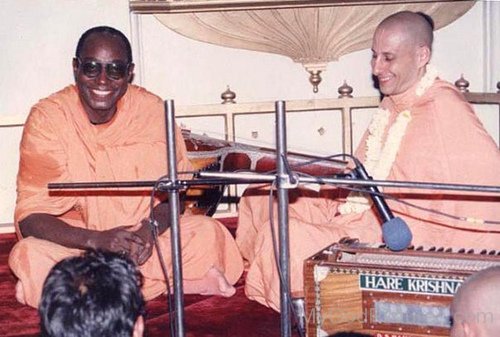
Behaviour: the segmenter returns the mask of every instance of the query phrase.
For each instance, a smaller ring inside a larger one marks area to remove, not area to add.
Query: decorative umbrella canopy
[[[225,8],[219,11],[207,11],[178,13],[156,14],[157,19],[167,27],[187,37],[201,41],[229,47],[259,51],[284,55],[303,65],[309,73],[314,92],[321,80],[320,73],[325,70],[328,62],[335,61],[341,56],[370,47],[373,33],[378,23],[390,14],[403,10],[407,10],[426,13],[433,18],[437,30],[460,17],[474,5],[476,1],[432,1],[428,2],[408,1],[375,1],[367,2],[353,1],[354,5],[346,5],[346,2],[333,1],[318,7],[304,7],[305,1],[300,8],[277,8],[257,9],[233,10]],[[179,0],[169,4],[190,3],[184,0]],[[254,5],[263,3],[254,0]],[[229,0],[228,4],[237,2]]]

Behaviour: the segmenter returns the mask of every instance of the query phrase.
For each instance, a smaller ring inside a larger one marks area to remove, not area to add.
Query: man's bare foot
[[[222,272],[221,272],[216,268],[212,266],[206,274],[203,279],[197,280],[185,280],[183,284],[185,293],[188,294],[216,295],[226,297],[230,297],[235,294],[236,290],[226,279]]]
[[[15,290],[15,296],[17,301],[22,304],[25,305],[26,303],[24,292],[21,281],[19,281],[16,283]]]

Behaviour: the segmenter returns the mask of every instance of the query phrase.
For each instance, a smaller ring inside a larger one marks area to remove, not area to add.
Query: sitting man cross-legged
[[[373,37],[371,67],[374,76],[384,97],[355,154],[364,165],[369,174],[376,180],[387,180],[500,186],[500,153],[492,137],[487,133],[468,102],[454,86],[440,79],[430,65],[433,36],[433,24],[429,18],[419,13],[404,11],[389,16],[378,25]],[[407,223],[413,235],[412,245],[483,249],[500,249],[500,230],[497,225],[478,220],[498,220],[500,200],[497,196],[482,196],[453,191],[384,188],[383,192],[406,202],[416,204],[418,209],[388,198],[387,203],[394,213]],[[291,290],[294,297],[303,290],[303,263],[305,259],[344,237],[358,238],[361,242],[382,243],[381,221],[368,195],[351,193],[347,198],[339,197],[338,189],[327,187],[318,192],[292,189],[289,210],[290,254],[290,268]],[[245,286],[247,297],[278,310],[280,302],[279,274],[276,267],[269,215],[268,199],[256,188],[246,190],[241,202],[236,240],[243,256],[250,264]],[[448,218],[429,209],[453,215]]]
[[[142,337],[144,330],[144,316],[145,304],[141,291],[141,275],[131,260],[117,253],[98,251],[87,251],[83,255],[66,258],[56,264],[49,273],[44,284],[39,310],[42,337],[87,337],[104,336],[127,337]]]
[[[15,211],[15,224],[19,241],[10,252],[9,265],[19,280],[15,289],[18,301],[37,307],[41,295],[42,285],[51,267],[63,258],[76,255],[87,248],[127,253],[138,266],[145,280],[142,289],[146,301],[166,292],[166,283],[154,242],[149,219],[151,191],[146,188],[112,189],[95,189],[48,191],[47,183],[104,182],[155,180],[168,173],[164,105],[162,99],[140,87],[130,84],[134,69],[130,44],[124,34],[113,28],[102,26],[87,30],[80,38],[73,61],[73,71],[76,85],[70,85],[35,104],[26,121],[20,147],[20,162],[17,180],[17,199]],[[243,263],[237,247],[228,229],[214,219],[198,215],[185,215],[180,218],[184,293],[210,294],[230,296],[236,292],[233,285],[243,273]],[[172,263],[171,253],[168,206],[165,193],[155,193],[153,217],[159,222],[159,245],[168,270]],[[191,167],[180,130],[176,127],[176,155],[178,171],[189,171]]]

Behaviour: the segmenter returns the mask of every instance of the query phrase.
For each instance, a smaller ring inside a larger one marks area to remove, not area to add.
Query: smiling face
[[[425,66],[430,58],[430,50],[427,46],[419,45],[409,32],[399,25],[383,25],[378,27],[374,35],[372,47],[372,56],[371,65],[373,75],[378,79],[380,91],[385,95],[396,95],[406,91],[417,83],[422,78],[425,73]]]
[[[131,80],[134,64],[129,64],[122,79],[107,75],[108,68],[112,69],[113,66],[106,66],[106,64],[128,64],[128,60],[124,42],[118,37],[102,33],[94,33],[87,38],[77,59],[73,59],[73,67],[76,84],[78,88],[80,99],[88,115],[90,121],[94,124],[102,124],[110,121],[116,112],[117,103],[127,90],[128,84]],[[89,76],[89,72],[85,71],[85,64],[89,65],[89,62],[94,62],[93,65],[97,63],[102,65],[102,69],[95,77],[95,72]]]

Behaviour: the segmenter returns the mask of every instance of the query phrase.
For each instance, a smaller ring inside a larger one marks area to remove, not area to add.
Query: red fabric
[[[185,336],[192,337],[237,336],[241,337],[260,336],[276,337],[280,336],[280,315],[272,310],[246,298],[243,289],[243,277],[237,285],[237,292],[232,298],[225,298],[213,296],[189,295],[184,296]],[[0,336],[38,336],[39,330],[39,320],[36,310],[28,306],[23,306],[16,301],[14,294],[16,279],[7,266],[8,255],[16,241],[15,234],[1,234],[0,239]],[[152,337],[169,336],[169,318],[166,297],[161,296],[147,303],[147,311],[145,336]]]

